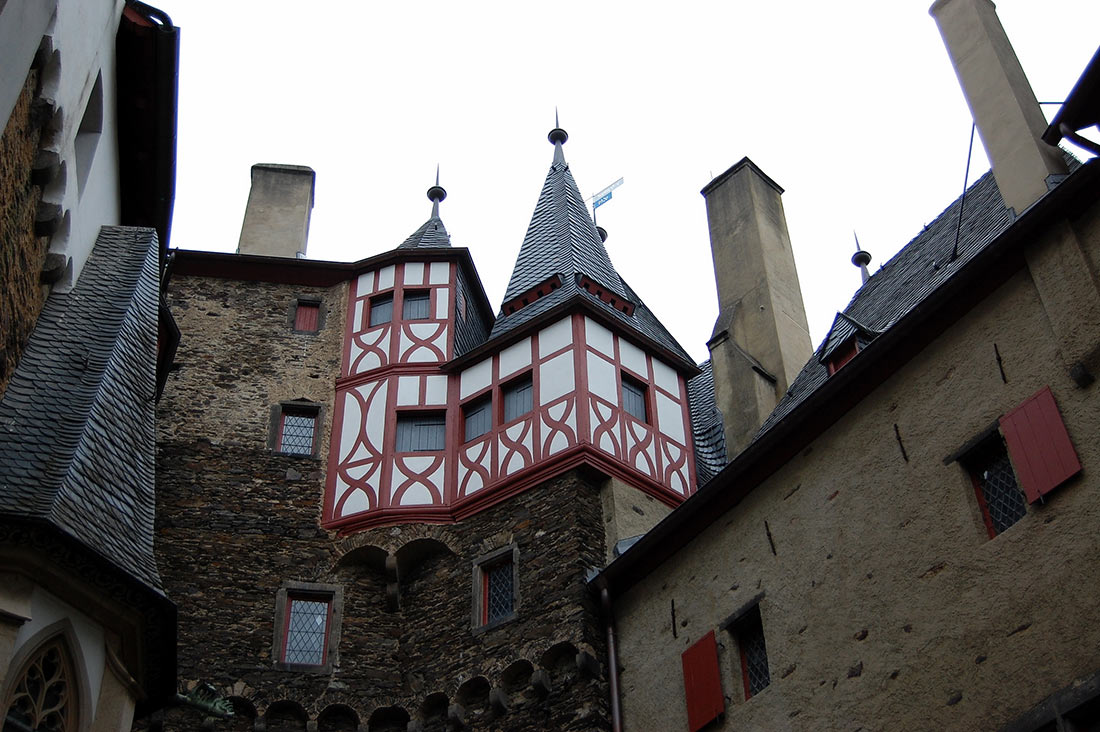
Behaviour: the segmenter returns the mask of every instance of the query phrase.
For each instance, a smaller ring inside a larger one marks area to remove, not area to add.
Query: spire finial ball
[[[556,126],[548,135],[548,140],[554,144],[564,144],[568,139],[568,135],[566,131]]]
[[[434,203],[442,202],[446,198],[447,194],[445,189],[437,184],[428,189],[427,194],[428,199]]]

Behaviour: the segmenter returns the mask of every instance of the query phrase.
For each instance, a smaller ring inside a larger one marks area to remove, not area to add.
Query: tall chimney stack
[[[314,199],[315,172],[310,168],[303,166],[272,164],[255,164],[251,170],[251,187],[239,241],[238,254],[245,254],[295,258],[305,256],[310,218]]]
[[[782,189],[746,157],[711,182],[701,192],[705,196],[720,311],[709,344],[717,404],[724,417],[727,452],[731,458],[745,448],[812,353],[805,312],[781,199]]]
[[[1020,213],[1046,193],[1048,176],[1065,174],[1067,170],[1060,152],[1040,139],[1047,125],[1031,87],[997,16],[992,0],[937,0],[929,10],[938,25],[992,167],[995,179],[1006,205]]]

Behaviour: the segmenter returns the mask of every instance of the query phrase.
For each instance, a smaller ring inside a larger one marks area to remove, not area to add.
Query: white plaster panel
[[[432,262],[430,265],[429,284],[447,284],[449,280],[450,263],[446,262]]]
[[[568,401],[567,401],[551,406],[553,407],[548,408],[547,412],[550,417],[555,420],[560,420],[568,406]]]
[[[422,339],[426,339],[433,335],[439,326],[435,323],[429,323],[421,322],[419,323],[413,323],[408,326],[411,333],[418,338]]]
[[[438,405],[446,403],[448,377],[444,375],[431,375],[426,378],[426,384],[424,402],[427,405]]]
[[[590,392],[607,400],[614,404],[620,403],[616,380],[616,370],[614,365],[592,353],[587,353],[588,369],[588,386]]]
[[[376,290],[383,290],[393,287],[394,282],[395,266],[393,265],[389,265],[377,271],[377,285]]]
[[[648,379],[648,371],[646,363],[646,356],[644,352],[625,339],[619,338],[619,344],[620,362],[627,368],[644,378]]]
[[[362,296],[372,294],[374,289],[375,272],[373,271],[362,273],[357,279],[355,292],[357,296]]]
[[[678,397],[682,396],[680,390],[679,379],[677,373],[670,367],[654,357],[652,360],[654,379],[656,385]]]
[[[527,421],[522,421],[511,426],[505,431],[507,435],[511,440],[515,441],[523,431]]]
[[[531,364],[531,339],[527,337],[500,352],[499,357],[499,377],[503,378]]]
[[[573,351],[569,350],[539,365],[539,391],[540,405],[544,405],[558,398],[575,390],[575,382],[573,360]]]
[[[459,472],[459,477],[460,485],[465,479],[464,495],[471,495],[484,487],[483,477],[480,473],[468,469],[460,465]],[[466,481],[467,472],[470,478]]]
[[[677,470],[671,473],[670,480],[670,488],[675,491],[683,495],[685,492],[686,482],[681,471]]]
[[[364,491],[355,488],[344,503],[341,509],[340,516],[346,516],[365,511],[369,509],[369,499],[367,495]]]
[[[400,505],[406,506],[413,505],[429,505],[433,503],[433,498],[429,490],[423,484],[414,484],[407,489],[402,495]]]
[[[362,353],[364,349],[360,346],[354,338],[350,340],[349,349],[349,358],[348,362],[352,373],[357,373],[364,370],[361,363],[356,363],[357,360]]]
[[[587,317],[585,319],[585,340],[588,345],[610,357],[614,358],[614,338],[611,331]]]
[[[353,392],[349,391],[344,395],[343,421],[341,425],[339,451],[341,462],[346,462],[356,444],[362,422],[362,416],[358,400],[354,396]]]
[[[354,308],[354,314],[352,324],[352,330],[357,331],[362,330],[364,326],[363,319],[363,314],[364,300],[356,300]]]
[[[572,343],[572,318],[565,318],[542,330],[539,334],[539,357],[543,357]]]
[[[382,363],[381,359],[376,352],[369,352],[359,362],[355,369],[355,373],[362,373],[380,367]]]
[[[435,293],[436,300],[435,303],[435,317],[441,320],[445,320],[449,318],[449,305],[450,299],[449,295],[450,291],[449,288],[438,288]]]
[[[487,359],[461,372],[460,381],[460,398],[464,398],[489,386],[491,382],[492,364],[491,359]]]
[[[373,398],[368,405],[365,423],[365,431],[369,442],[377,452],[381,452],[383,437],[387,414],[386,407],[388,383],[383,383],[378,389]],[[366,390],[360,387],[361,392]]]
[[[680,404],[674,401],[658,391],[655,394],[656,398],[658,425],[661,432],[665,435],[681,444],[686,444],[685,435],[683,411]]]
[[[398,406],[414,406],[420,404],[420,390],[419,388],[420,380],[419,376],[401,376],[398,380],[398,385],[396,402]]]
[[[424,278],[424,264],[421,262],[407,262],[404,266],[404,284],[409,285],[419,285],[423,284]]]

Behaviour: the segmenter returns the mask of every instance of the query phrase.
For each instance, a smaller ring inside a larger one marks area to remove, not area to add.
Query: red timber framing
[[[693,490],[695,479],[689,417],[684,377],[666,366],[662,367],[676,380],[673,394],[667,374],[662,385],[654,375],[653,356],[643,355],[644,369],[627,371],[646,391],[647,423],[624,415],[620,397],[602,400],[604,413],[613,412],[618,443],[631,445],[625,453],[598,449],[590,437],[589,392],[584,314],[573,313],[524,335],[462,371],[441,371],[440,364],[394,361],[402,355],[393,340],[377,348],[386,358],[369,371],[355,373],[363,348],[352,344],[368,321],[367,301],[378,293],[394,292],[394,319],[390,331],[405,327],[400,320],[402,287],[383,287],[390,279],[373,276],[361,290],[356,282],[350,297],[344,376],[338,382],[324,515],[325,527],[349,532],[375,525],[405,521],[452,522],[495,504],[563,472],[584,465],[618,478],[675,507]],[[402,410],[437,411],[446,406],[446,450],[398,454],[395,450],[395,415]],[[532,385],[531,411],[503,422],[503,391],[510,383],[529,377]],[[488,398],[492,401],[492,425],[487,433],[465,442],[463,407]],[[665,399],[664,414],[675,404],[687,444],[679,444],[657,430],[658,393]],[[600,355],[615,369],[614,387],[621,396],[621,361],[617,337],[611,336],[615,351]],[[410,290],[424,291],[424,281],[405,284]],[[439,379],[445,380],[445,401],[439,401]],[[394,282],[404,281],[399,264],[393,272]],[[628,429],[642,438],[626,437]],[[636,366],[641,349],[634,347]],[[626,459],[638,460],[641,470]]]

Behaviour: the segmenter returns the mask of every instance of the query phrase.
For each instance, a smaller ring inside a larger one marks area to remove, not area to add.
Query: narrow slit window
[[[735,640],[739,655],[742,681],[746,700],[757,694],[770,685],[770,674],[764,633],[758,604],[737,620],[730,630]]]
[[[646,393],[646,386],[623,373],[622,380],[623,406],[625,411],[630,415],[643,422],[647,422]]]
[[[482,569],[482,589],[483,593],[482,614],[482,624],[488,624],[510,617],[514,610],[514,580],[513,565],[510,559],[496,562]]]

